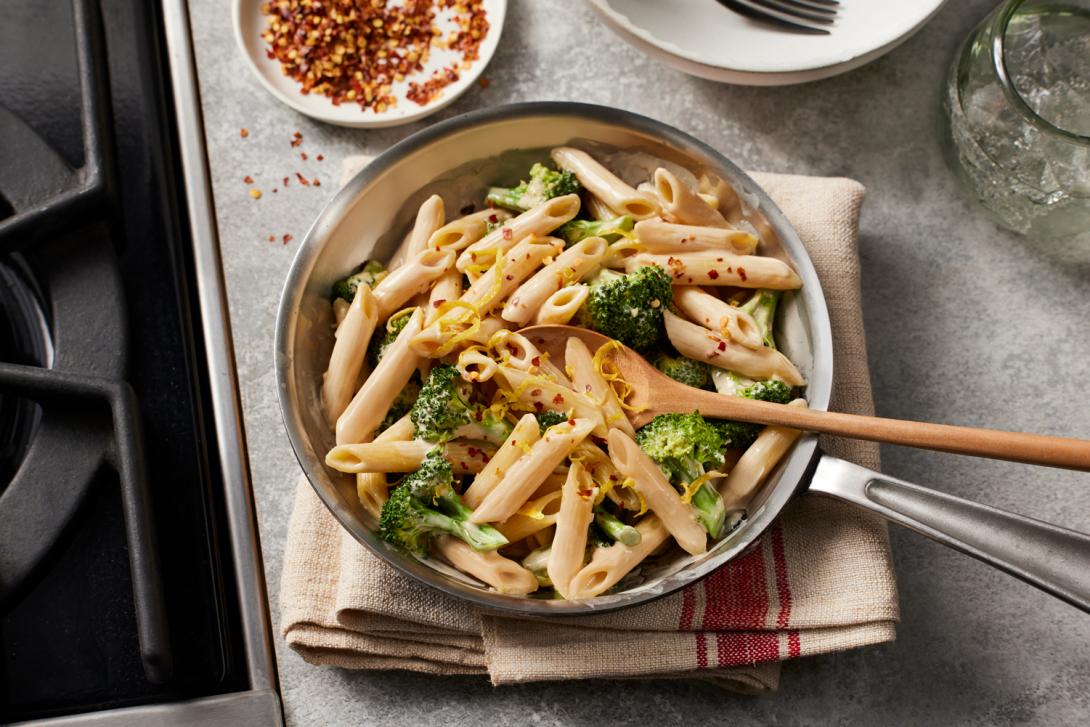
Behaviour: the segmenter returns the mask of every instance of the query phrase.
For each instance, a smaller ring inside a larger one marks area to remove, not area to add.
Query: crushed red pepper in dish
[[[279,62],[284,74],[301,84],[302,94],[316,93],[329,97],[335,106],[348,101],[380,113],[398,104],[392,89],[394,84],[408,80],[407,99],[424,106],[479,58],[479,48],[490,27],[481,0],[403,0],[395,4],[384,0],[271,0],[261,6],[269,24],[261,36],[267,44],[266,56]],[[456,52],[458,60],[419,82],[410,78],[421,74],[433,49],[447,49]],[[449,10],[456,29],[445,35],[437,23],[437,9]]]

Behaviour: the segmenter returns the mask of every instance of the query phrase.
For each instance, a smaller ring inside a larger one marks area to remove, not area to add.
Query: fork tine
[[[827,4],[824,0],[775,0],[784,5],[798,6],[801,11],[817,13],[831,16],[836,15],[839,9],[836,5]]]
[[[755,0],[717,0],[721,5],[744,16],[766,21],[798,31],[815,34],[829,34],[830,32],[827,28],[819,24],[779,10],[768,7]]]
[[[781,11],[798,19],[817,23],[830,24],[834,21],[836,13],[835,9],[830,15],[828,10],[817,10],[800,5],[794,0],[752,0],[757,4],[769,9]]]

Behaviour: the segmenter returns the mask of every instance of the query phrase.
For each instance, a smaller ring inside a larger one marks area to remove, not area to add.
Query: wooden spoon
[[[770,424],[858,439],[903,445],[926,449],[1086,471],[1090,471],[1090,441],[1041,435],[900,420],[807,409],[719,394],[690,387],[665,376],[631,348],[623,346],[613,354],[612,360],[634,390],[627,403],[640,410],[629,418],[638,428],[660,414],[699,410],[705,416],[753,423]],[[554,361],[563,361],[567,338],[578,337],[593,351],[612,340],[601,334],[587,329],[563,325],[538,325],[519,331]]]

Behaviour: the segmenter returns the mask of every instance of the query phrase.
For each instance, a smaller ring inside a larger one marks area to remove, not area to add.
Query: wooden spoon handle
[[[761,402],[748,401],[740,408],[736,399],[732,402],[724,402],[719,415],[731,418],[778,425],[858,439],[903,445],[940,451],[1085,471],[1090,471],[1090,441],[1077,439],[865,416],[805,409]],[[705,406],[700,409],[707,416],[717,416],[716,406]]]

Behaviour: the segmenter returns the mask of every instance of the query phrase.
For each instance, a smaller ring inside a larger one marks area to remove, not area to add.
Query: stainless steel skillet
[[[275,346],[279,400],[290,442],[312,486],[340,523],[370,551],[400,570],[451,595],[485,607],[528,615],[556,616],[602,612],[643,603],[676,590],[703,577],[750,547],[796,493],[809,490],[857,504],[1002,568],[1081,607],[1090,609],[1090,537],[931,492],[820,454],[815,435],[804,435],[759,492],[743,525],[699,558],[674,555],[652,559],[613,593],[583,602],[506,597],[441,564],[420,562],[379,540],[374,521],[357,502],[354,479],[324,467],[324,456],[334,442],[319,407],[319,387],[332,345],[329,285],[368,256],[384,260],[394,252],[420,202],[434,192],[443,195],[449,215],[479,201],[489,184],[512,182],[549,147],[565,144],[583,146],[638,182],[663,161],[696,175],[720,177],[736,191],[745,220],[762,236],[762,252],[790,260],[804,281],[803,289],[785,299],[779,322],[778,342],[808,378],[806,397],[813,408],[827,408],[833,377],[832,337],[828,312],[817,275],[795,231],[764,192],[744,172],[707,145],[661,122],[612,108],[560,102],[520,104],[479,111],[438,123],[390,148],[360,172],[333,198],[308,231],[285,282],[277,319]]]

